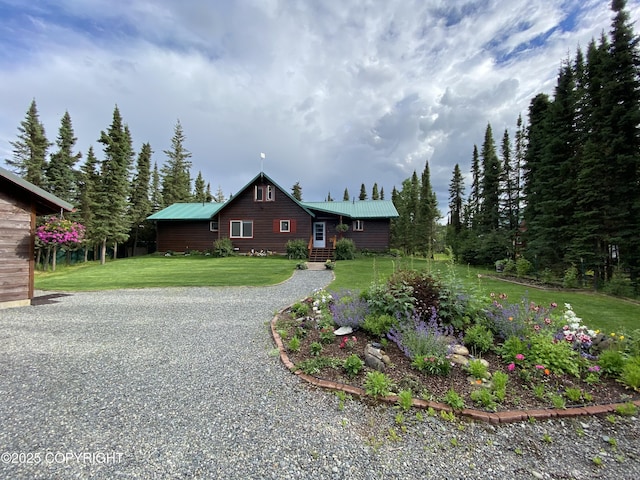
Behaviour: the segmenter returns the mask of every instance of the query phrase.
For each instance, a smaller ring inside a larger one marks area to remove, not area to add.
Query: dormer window
[[[274,201],[274,187],[271,185],[256,185],[255,188],[255,193],[254,198],[256,202],[270,201]]]

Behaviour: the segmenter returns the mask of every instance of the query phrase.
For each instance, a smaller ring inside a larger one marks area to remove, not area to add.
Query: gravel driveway
[[[346,400],[343,409],[336,395],[307,386],[283,368],[276,354],[266,325],[276,311],[329,283],[331,271],[296,271],[290,280],[272,287],[146,289],[67,294],[35,306],[0,311],[0,479],[65,478],[377,479],[424,478],[450,479],[607,478],[640,478],[640,420],[622,416],[614,423],[602,418],[516,424],[500,427],[463,421],[451,422],[432,417],[417,418],[415,410],[398,417],[399,409]],[[604,465],[594,465],[596,455]]]

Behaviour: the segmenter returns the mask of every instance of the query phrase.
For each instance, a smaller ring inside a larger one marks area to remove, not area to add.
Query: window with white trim
[[[254,192],[254,200],[257,202],[270,201],[274,201],[275,191],[273,185],[256,185]]]
[[[274,190],[272,186],[270,185],[269,185],[265,188],[267,189],[266,200],[267,201],[273,201],[274,199]]]
[[[213,232],[217,232],[219,229],[219,225],[218,220],[214,220],[210,221],[210,231]]]
[[[264,191],[263,187],[259,186],[256,186],[255,189],[255,201],[259,201],[260,202],[264,200]]]
[[[245,220],[230,220],[230,238],[253,238],[253,221]]]
[[[364,229],[364,222],[361,220],[355,220],[353,224],[353,230],[356,231],[363,231]]]
[[[291,230],[291,222],[288,220],[280,220],[280,232],[283,233],[290,232]]]

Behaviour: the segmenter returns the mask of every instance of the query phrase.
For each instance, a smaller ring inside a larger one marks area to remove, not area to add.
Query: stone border
[[[461,411],[455,411],[446,404],[413,398],[412,405],[417,408],[426,409],[431,408],[437,411],[453,412],[476,421],[481,421],[493,424],[504,424],[533,419],[540,420],[602,414],[615,412],[616,408],[625,404],[621,403],[568,408],[564,409],[544,409],[505,411],[495,413],[466,408]],[[321,379],[304,373],[292,363],[287,354],[281,338],[274,327],[279,315],[275,315],[270,323],[271,333],[280,354],[280,358],[285,367],[301,379],[315,386],[335,391],[341,391],[360,398],[368,396],[362,388]],[[376,399],[391,404],[397,403],[399,396],[393,395],[382,397]],[[631,402],[640,408],[640,400],[635,400]]]

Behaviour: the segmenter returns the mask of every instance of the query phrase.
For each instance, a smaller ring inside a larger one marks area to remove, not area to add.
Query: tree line
[[[531,100],[528,111],[528,126],[518,117],[514,143],[505,129],[498,156],[491,126],[487,127],[481,150],[474,146],[471,165],[470,193],[465,198],[465,186],[459,165],[455,166],[449,189],[447,240],[458,257],[473,264],[488,264],[503,258],[525,258],[540,270],[547,269],[560,274],[571,268],[592,271],[596,285],[612,280],[616,274],[627,275],[637,286],[640,264],[640,60],[637,47],[638,41],[623,0],[612,0],[613,19],[610,32],[589,43],[585,54],[579,46],[574,57],[562,61],[553,95],[539,94]]]

